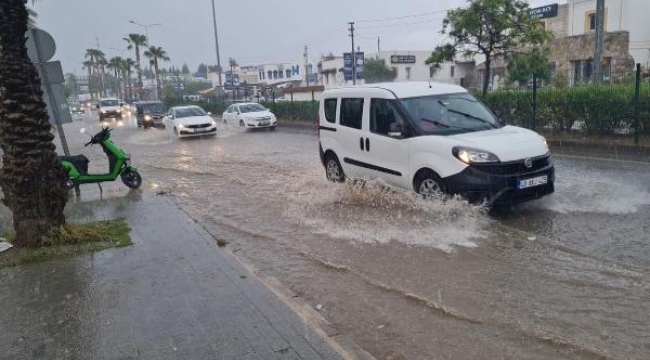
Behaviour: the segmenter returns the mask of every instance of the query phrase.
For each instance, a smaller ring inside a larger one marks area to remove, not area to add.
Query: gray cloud
[[[302,57],[304,45],[309,46],[312,59],[330,51],[338,54],[349,49],[350,45],[347,29],[347,21],[391,18],[438,11],[464,5],[465,0],[449,0],[445,1],[421,0],[380,1],[376,0],[291,0],[271,1],[249,0],[230,1],[216,0],[222,59],[223,64],[230,57],[236,58],[241,65],[249,65],[278,61],[294,61]],[[65,71],[80,72],[85,49],[95,47],[97,37],[103,51],[110,57],[121,53],[109,48],[125,48],[122,36],[134,32],[145,33],[143,28],[128,23],[128,19],[143,23],[163,23],[162,27],[150,27],[149,33],[152,44],[166,48],[175,66],[187,63],[193,71],[201,62],[216,63],[210,0],[75,0],[42,0],[34,6],[39,15],[38,25],[52,34],[57,42],[58,50],[55,58],[62,61]],[[364,51],[375,51],[377,46],[377,36],[381,37],[381,50],[430,50],[442,40],[439,32],[444,12],[391,21],[358,23],[358,44]],[[532,0],[532,6],[547,4],[555,1]],[[133,56],[131,52],[124,52],[123,56]]]

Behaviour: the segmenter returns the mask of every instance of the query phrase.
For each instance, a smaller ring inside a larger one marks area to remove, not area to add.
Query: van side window
[[[341,100],[340,125],[356,129],[361,129],[362,127],[363,110],[364,104],[364,98],[345,98]]]
[[[324,111],[327,122],[331,123],[335,123],[338,99],[326,99],[324,102]]]
[[[393,100],[383,99],[371,99],[370,120],[370,132],[388,136],[392,124],[399,124],[403,128],[405,123],[400,113],[396,107]]]

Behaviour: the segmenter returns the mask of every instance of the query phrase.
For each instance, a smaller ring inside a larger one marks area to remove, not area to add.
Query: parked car
[[[104,98],[99,100],[99,118],[101,123],[108,118],[118,119],[122,119],[122,114],[118,99],[114,98]]]
[[[210,117],[211,113],[204,111],[200,106],[181,106],[177,107],[172,107],[164,118],[164,124],[170,133],[179,138],[198,136],[212,135],[213,136],[217,134],[217,129],[215,121]]]
[[[274,131],[277,125],[277,120],[275,115],[268,109],[257,103],[240,103],[229,106],[222,116],[224,123],[237,124],[241,127],[248,128],[268,128],[272,131]]]
[[[167,108],[165,104],[159,101],[143,101],[134,103],[135,107],[135,113],[138,127],[142,127],[146,128],[153,127],[160,127],[164,126],[163,119],[167,113]]]
[[[471,201],[487,201],[488,205],[522,202],[539,198],[554,192],[555,171],[545,139],[533,131],[504,124],[462,87],[451,84],[411,82],[404,83],[377,84],[324,91],[319,110],[319,132],[320,156],[329,180],[339,182],[347,177],[372,179],[379,178],[393,185],[425,195],[444,193],[463,195]]]

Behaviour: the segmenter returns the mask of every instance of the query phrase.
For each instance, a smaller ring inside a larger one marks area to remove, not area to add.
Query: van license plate
[[[520,189],[524,189],[539,186],[544,185],[548,183],[548,177],[549,176],[546,175],[542,176],[529,179],[521,180],[519,181],[518,188]]]

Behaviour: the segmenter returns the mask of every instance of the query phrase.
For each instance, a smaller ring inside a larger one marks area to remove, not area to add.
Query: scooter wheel
[[[123,173],[122,172],[121,178],[124,184],[128,187],[132,189],[139,189],[142,184],[142,180],[141,176],[137,171],[133,170],[129,170]]]

